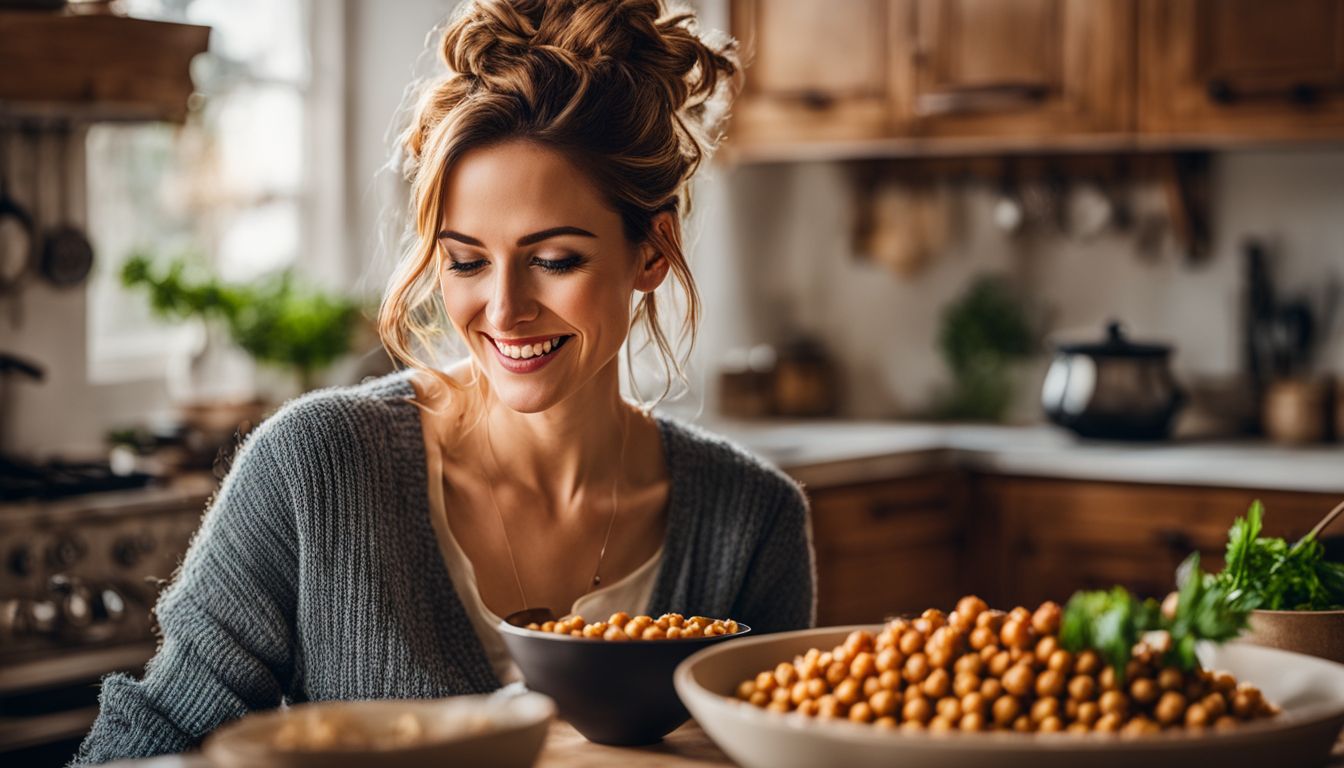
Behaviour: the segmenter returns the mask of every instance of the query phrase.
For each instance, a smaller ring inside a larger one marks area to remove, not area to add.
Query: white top
[[[441,457],[436,450],[428,452],[429,484],[428,493],[432,525],[454,586],[475,632],[497,677],[505,686],[522,680],[521,673],[511,659],[497,626],[503,620],[487,607],[480,596],[474,567],[457,541],[448,525],[443,495]],[[579,597],[566,615],[581,615],[592,621],[602,620],[619,610],[634,615],[646,611],[659,570],[663,552],[661,545],[653,556],[624,578]]]

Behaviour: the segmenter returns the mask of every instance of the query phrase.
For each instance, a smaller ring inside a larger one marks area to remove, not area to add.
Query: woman
[[[710,46],[697,37],[689,14],[663,16],[658,0],[607,2],[477,0],[446,31],[441,46],[450,73],[427,88],[404,140],[418,243],[395,273],[379,317],[383,343],[406,370],[350,388],[319,391],[289,403],[248,438],[177,575],[156,608],[164,640],[141,681],[115,675],[104,680],[100,714],[78,757],[83,762],[188,750],[224,721],[287,701],[392,697],[434,697],[490,691],[518,677],[494,628],[500,616],[535,606],[599,619],[616,610],[731,616],[763,632],[807,627],[814,617],[813,565],[805,500],[795,483],[719,438],[628,404],[619,393],[619,352],[632,328],[642,328],[673,368],[673,345],[660,330],[655,291],[671,273],[687,295],[684,329],[693,332],[698,303],[680,240],[679,217],[690,179],[709,143],[714,108],[736,70],[731,45]],[[442,371],[419,358],[442,317],[470,351],[466,359]]]

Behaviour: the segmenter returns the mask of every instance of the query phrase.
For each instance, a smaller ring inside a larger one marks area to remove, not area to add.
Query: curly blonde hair
[[[450,169],[468,150],[519,138],[558,150],[583,170],[622,218],[624,233],[632,243],[647,243],[664,258],[685,297],[678,345],[688,354],[694,345],[700,310],[698,293],[682,247],[680,225],[663,232],[651,223],[664,210],[685,217],[691,208],[689,181],[719,139],[718,129],[736,86],[739,69],[735,42],[725,36],[700,36],[693,12],[665,10],[661,0],[474,0],[465,5],[443,33],[439,52],[448,72],[422,86],[412,121],[400,138],[403,172],[410,184],[415,240],[394,271],[380,308],[377,331],[393,361],[429,373],[451,389],[458,388],[448,376],[421,359],[444,333],[442,298],[436,290],[434,270],[445,181]],[[658,401],[669,395],[676,379],[684,383],[683,358],[661,325],[656,297],[649,291],[635,305],[628,331],[642,325],[645,337],[641,350],[654,343],[668,381]],[[632,344],[626,344],[626,362],[634,384]]]

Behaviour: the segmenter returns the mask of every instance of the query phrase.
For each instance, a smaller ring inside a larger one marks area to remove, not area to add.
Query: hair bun
[[[705,107],[728,86],[737,71],[735,42],[725,36],[708,42],[700,38],[692,12],[665,13],[661,0],[478,0],[469,4],[443,37],[442,57],[450,70],[473,81],[476,87],[498,93],[517,93],[529,102],[532,89],[572,82],[593,83],[592,78],[615,78],[614,86],[655,85],[665,94],[667,106],[712,139],[731,94],[723,93],[723,109],[716,112]]]

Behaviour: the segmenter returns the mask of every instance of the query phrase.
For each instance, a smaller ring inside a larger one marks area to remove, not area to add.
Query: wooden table
[[[653,767],[686,768],[693,766],[731,766],[735,765],[710,739],[693,719],[657,744],[643,747],[613,747],[594,744],[588,741],[566,722],[556,720],[551,726],[546,743],[537,764],[537,768],[637,768]]]

